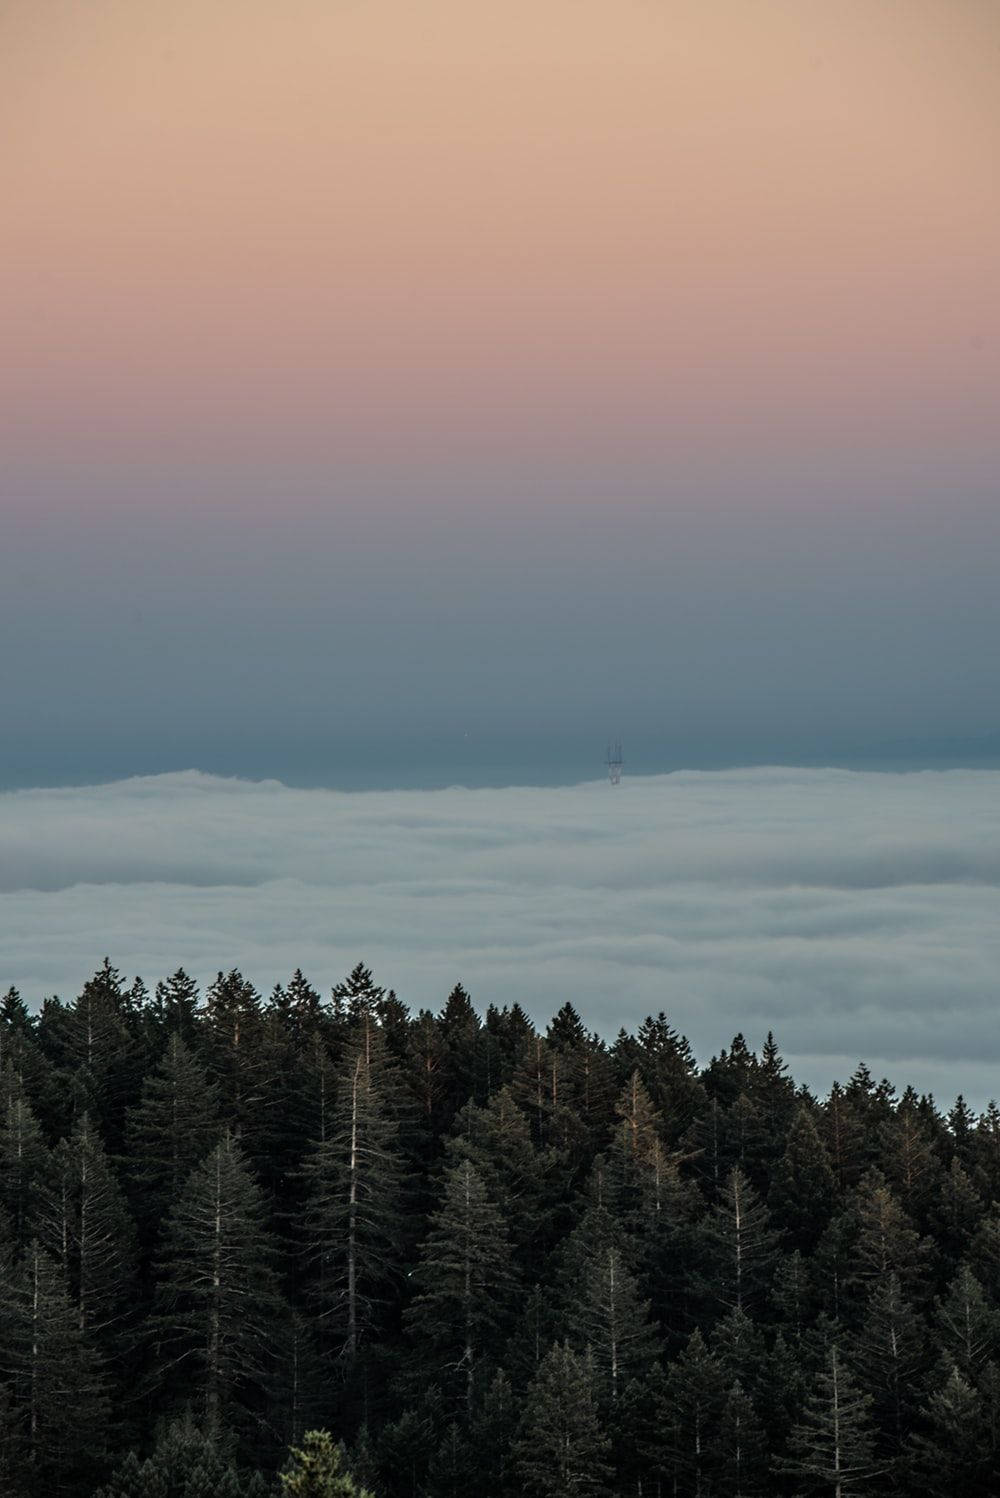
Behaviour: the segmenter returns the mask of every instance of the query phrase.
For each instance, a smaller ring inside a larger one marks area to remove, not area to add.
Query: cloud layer
[[[979,1104],[1000,1090],[1000,1036],[995,1013],[1000,954],[1000,773],[963,771],[902,775],[777,769],[671,775],[563,788],[342,793],[219,779],[192,772],[87,788],[0,795],[0,984],[15,983],[32,1003],[51,992],[72,995],[103,955],[151,983],[182,964],[202,980],[237,964],[264,990],[299,965],[324,989],[362,958],[411,1005],[437,1007],[459,978],[481,1006],[518,1000],[540,1021],[570,998],[590,1025],[609,1035],[662,1007],[705,1059],[741,1029],[754,1044],[772,1027],[798,1075],[821,1086],[850,1072],[858,1058],[947,1098],[961,1089]]]

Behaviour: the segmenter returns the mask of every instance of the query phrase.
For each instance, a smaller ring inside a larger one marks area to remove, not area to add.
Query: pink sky
[[[510,3],[290,0],[97,0],[9,0],[0,17],[0,129],[6,142],[0,299],[5,345],[0,391],[6,503],[99,512],[126,483],[132,504],[187,506],[220,482],[239,505],[242,474],[280,473],[304,506],[384,501],[391,513],[440,498],[542,504],[605,496],[617,473],[647,501],[678,502],[678,473],[710,502],[715,469],[762,497],[782,490],[769,473],[942,462],[979,476],[996,456],[1000,353],[999,10],[988,0],[670,0],[514,0]],[[796,485],[795,505],[823,503]]]

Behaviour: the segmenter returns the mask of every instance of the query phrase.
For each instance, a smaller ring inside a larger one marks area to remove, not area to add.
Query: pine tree
[[[134,1229],[122,1191],[90,1116],[81,1115],[69,1138],[59,1143],[52,1157],[52,1180],[39,1211],[40,1234],[48,1250],[61,1262],[78,1312],[80,1331],[88,1333],[109,1353],[115,1348],[117,1334],[131,1313],[135,1263]]]
[[[838,1346],[831,1343],[822,1367],[817,1374],[800,1421],[794,1427],[789,1442],[789,1460],[781,1466],[793,1475],[807,1491],[820,1491],[842,1498],[853,1492],[864,1493],[877,1473],[870,1413],[871,1397],[860,1392],[854,1383]]]
[[[766,1491],[768,1471],[765,1435],[752,1400],[737,1380],[729,1390],[720,1416],[718,1442],[719,1464],[717,1491],[721,1498],[751,1498]]]
[[[934,1498],[992,1498],[997,1491],[996,1449],[981,1397],[953,1364],[942,1371],[924,1410],[924,1429],[914,1435],[911,1446],[913,1472],[918,1491]]]
[[[915,1090],[911,1087],[906,1089],[896,1108],[881,1129],[881,1164],[886,1176],[898,1199],[908,1214],[919,1218],[926,1207],[940,1171],[940,1163],[934,1149],[934,1139],[926,1123]]]
[[[327,1430],[313,1430],[306,1433],[301,1446],[290,1451],[288,1461],[279,1477],[280,1491],[284,1498],[374,1498],[368,1490],[359,1486],[349,1474],[342,1470],[343,1462],[342,1449],[335,1444]]]
[[[50,1171],[49,1153],[25,1090],[22,1074],[14,1069],[13,1064],[5,1064],[0,1070],[0,1207],[8,1214],[15,1247],[22,1250],[34,1232],[33,1220],[40,1186]]]
[[[1000,1310],[987,1299],[982,1286],[967,1264],[963,1264],[950,1284],[944,1297],[936,1302],[933,1317],[937,1335],[937,1344],[947,1360],[955,1365],[965,1380],[975,1384],[983,1367],[1000,1353]]]
[[[810,1114],[804,1107],[800,1107],[793,1118],[784,1153],[776,1164],[768,1197],[768,1205],[775,1220],[781,1223],[783,1235],[789,1246],[810,1252],[828,1224],[834,1205],[834,1177],[826,1151]]]
[[[190,1419],[186,1418],[167,1427],[160,1435],[150,1456],[142,1462],[134,1451],[129,1453],[118,1466],[109,1482],[93,1498],[268,1498],[269,1489],[260,1474],[247,1472],[234,1465],[224,1447],[203,1434]]]
[[[734,1168],[728,1176],[720,1199],[705,1226],[705,1240],[715,1268],[713,1283],[714,1296],[724,1308],[751,1309],[766,1293],[775,1257],[776,1233],[771,1229],[768,1211],[747,1178],[739,1168]]]
[[[153,1010],[157,1024],[169,1036],[177,1036],[187,1045],[191,1045],[196,1034],[199,991],[196,982],[180,967],[168,980],[157,982]]]
[[[901,1453],[905,1434],[912,1422],[918,1374],[924,1365],[923,1328],[912,1308],[905,1299],[897,1276],[891,1273],[887,1279],[875,1281],[869,1292],[862,1325],[848,1340],[847,1350],[858,1384],[871,1397],[873,1413],[882,1435],[879,1449],[885,1453],[885,1465],[897,1461]]]
[[[143,1056],[130,1029],[130,1000],[120,972],[106,959],[72,1005],[48,1004],[43,1007],[38,1030],[39,1039],[55,1065],[63,1083],[59,1096],[59,1131],[67,1134],[76,1118],[85,1111],[96,1121],[109,1148],[117,1153],[121,1149],[124,1111],[130,1102],[141,1071]]]
[[[499,1496],[507,1491],[511,1474],[511,1449],[517,1425],[517,1402],[510,1381],[501,1368],[494,1376],[473,1419],[470,1431],[470,1443],[477,1456],[478,1490]]]
[[[465,1421],[471,1421],[480,1366],[485,1356],[497,1349],[498,1333],[507,1316],[512,1286],[510,1255],[503,1219],[471,1161],[465,1160],[445,1171],[441,1202],[432,1219],[414,1278],[419,1291],[407,1313],[411,1331],[421,1352],[419,1368],[422,1379],[432,1369],[442,1387],[457,1383],[456,1395],[464,1404]]]
[[[567,1342],[554,1344],[527,1390],[516,1445],[516,1465],[525,1498],[602,1498],[610,1492],[609,1442],[600,1422],[593,1391],[593,1375],[586,1359],[575,1354]]]
[[[710,1350],[721,1371],[726,1388],[730,1388],[738,1382],[748,1395],[754,1395],[766,1369],[766,1345],[761,1331],[755,1322],[741,1309],[732,1309],[713,1329],[710,1340]]]
[[[625,1085],[616,1104],[617,1121],[604,1169],[605,1197],[610,1214],[631,1245],[635,1269],[649,1292],[654,1315],[662,1325],[673,1329],[681,1323],[691,1271],[695,1262],[696,1220],[703,1210],[702,1199],[694,1183],[680,1175],[680,1162],[676,1152],[668,1153],[661,1135],[662,1120],[636,1070]]]
[[[608,1239],[595,1243],[585,1263],[582,1279],[577,1288],[578,1299],[570,1323],[571,1339],[592,1355],[601,1398],[616,1402],[626,1381],[647,1371],[659,1351],[649,1317],[649,1305],[641,1300],[637,1282],[618,1247]]]
[[[887,1282],[892,1273],[897,1276],[905,1294],[912,1299],[920,1298],[923,1290],[928,1254],[928,1244],[921,1240],[910,1219],[881,1175],[873,1170],[861,1181],[851,1212],[857,1231],[852,1268],[855,1280],[865,1288],[875,1281]]]
[[[448,1129],[457,1111],[469,1100],[485,1102],[485,1094],[480,1077],[481,1025],[470,997],[460,982],[449,995],[437,1023],[441,1046],[439,1077],[440,1090],[438,1120],[441,1130]]]
[[[264,1202],[238,1142],[228,1133],[210,1155],[192,1172],[169,1216],[157,1290],[161,1381],[179,1402],[196,1397],[201,1408],[205,1435],[215,1442],[227,1422],[246,1425],[248,1416],[259,1417],[269,1385],[275,1321],[282,1307],[272,1266],[273,1249],[266,1230]]]
[[[218,1138],[220,1132],[218,1091],[177,1030],[170,1036],[165,1053],[156,1069],[143,1083],[141,1103],[128,1114],[126,1134],[133,1181],[145,1215],[156,1223],[163,1217],[193,1168],[204,1158]]]
[[[656,1017],[648,1016],[639,1027],[633,1046],[629,1047],[629,1070],[637,1067],[654,1106],[662,1119],[665,1139],[669,1143],[679,1139],[706,1104],[703,1089],[697,1077],[694,1057],[687,1039],[671,1027],[662,1010]]]
[[[91,1483],[104,1457],[109,1413],[105,1379],[100,1359],[81,1330],[77,1309],[71,1304],[63,1272],[37,1242],[32,1242],[19,1266],[0,1276],[0,1379],[9,1382],[8,1432],[10,1465],[33,1498],[76,1491],[89,1475]]]
[[[302,1223],[314,1301],[322,1319],[326,1344],[351,1367],[398,1270],[398,1254],[403,1177],[395,1083],[380,1032],[370,1012],[362,1005],[358,1022],[336,1077],[335,1096],[327,1138],[315,1145],[303,1168],[308,1192]]]
[[[798,1249],[791,1254],[783,1257],[778,1262],[774,1274],[771,1299],[780,1323],[789,1342],[797,1351],[801,1346],[805,1331],[811,1318],[813,1297],[806,1261]]]
[[[933,1196],[926,1215],[935,1249],[953,1263],[967,1256],[974,1235],[983,1215],[984,1205],[968,1174],[956,1156],[951,1162],[949,1169],[938,1178]]]
[[[505,1086],[482,1107],[470,1103],[457,1114],[452,1134],[444,1141],[449,1160],[471,1160],[501,1215],[514,1252],[524,1263],[540,1262],[551,1231],[553,1180],[559,1160],[552,1152],[533,1148],[528,1121]]]
[[[696,1329],[679,1356],[667,1370],[663,1418],[668,1444],[668,1470],[676,1492],[696,1498],[705,1498],[712,1492],[718,1464],[718,1430],[726,1395],[725,1378],[718,1363],[709,1353],[700,1331]]]
[[[263,1149],[267,1122],[265,1106],[267,1095],[266,1081],[268,1068],[264,1042],[264,1026],[259,994],[237,969],[219,974],[207,992],[202,1033],[210,1074],[218,1087],[221,1105],[228,1124],[242,1139],[244,1148],[255,1158]]]
[[[819,1132],[825,1144],[838,1191],[842,1195],[859,1180],[866,1163],[863,1128],[854,1105],[839,1083],[835,1082],[823,1107]]]

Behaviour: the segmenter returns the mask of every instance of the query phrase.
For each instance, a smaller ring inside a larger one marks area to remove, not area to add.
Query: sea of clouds
[[[9,792],[0,796],[0,989],[13,982],[33,1004],[49,993],[72,996],[103,957],[151,984],[182,965],[202,982],[237,965],[264,991],[299,966],[324,991],[360,959],[412,1006],[438,1008],[459,979],[480,1007],[518,1000],[540,1022],[570,999],[589,1025],[609,1037],[662,1008],[705,1060],[740,1031],[756,1046],[772,1028],[797,1077],[823,1088],[862,1059],[900,1084],[910,1081],[948,1101],[961,1089],[977,1106],[1000,1092],[1000,772],[861,773],[837,770],[756,769],[697,772],[568,787],[342,793],[181,773],[87,788]]]

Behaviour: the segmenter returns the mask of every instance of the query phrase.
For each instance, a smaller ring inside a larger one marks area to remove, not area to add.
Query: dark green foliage
[[[365,998],[351,999],[357,1017],[335,1078],[335,1098],[326,1137],[315,1143],[305,1165],[307,1198],[299,1233],[299,1248],[306,1261],[314,1305],[320,1318],[322,1344],[351,1368],[402,1270],[395,1257],[402,1225],[403,1162],[399,1145],[398,1092],[384,1040]]]
[[[953,1364],[949,1369],[945,1364],[923,1411],[923,1425],[911,1441],[911,1457],[915,1489],[934,1498],[985,1498],[996,1493],[1000,1470],[998,1466],[995,1430],[991,1429],[983,1398]]]
[[[181,1026],[170,1035],[165,1052],[155,1071],[144,1080],[141,1103],[128,1114],[126,1133],[133,1185],[145,1219],[158,1224],[176,1198],[183,1182],[216,1142],[220,1131],[218,1090],[183,1039]]]
[[[695,1330],[683,1350],[668,1370],[663,1411],[663,1426],[668,1448],[667,1469],[679,1493],[699,1495],[710,1491],[719,1460],[718,1433],[727,1391],[725,1375],[717,1360],[709,1353],[700,1330]]]
[[[61,1268],[36,1241],[29,1244],[19,1264],[0,1264],[0,1377],[5,1387],[5,1438],[10,1466],[31,1498],[48,1498],[49,1494],[87,1492],[86,1482],[98,1471],[105,1453],[109,1412],[106,1379],[100,1357],[84,1335]]]
[[[574,1353],[567,1342],[553,1345],[526,1393],[524,1411],[516,1443],[516,1466],[526,1498],[599,1498],[610,1491],[609,1441],[600,1422],[595,1399],[593,1371],[587,1359]]]
[[[435,1377],[442,1388],[455,1388],[453,1397],[463,1403],[466,1422],[471,1420],[480,1369],[486,1356],[499,1352],[499,1333],[509,1313],[513,1279],[504,1220],[471,1161],[466,1159],[445,1171],[441,1202],[434,1215],[413,1277],[417,1292],[409,1311],[409,1324],[415,1346],[419,1348],[420,1378]]]
[[[69,1138],[61,1141],[52,1155],[49,1187],[40,1193],[39,1234],[52,1256],[60,1259],[78,1315],[80,1329],[106,1348],[113,1346],[114,1336],[131,1317],[134,1268],[134,1230],[121,1189],[107,1156],[100,1136],[88,1114],[80,1116]]]
[[[157,1327],[157,1373],[165,1398],[197,1407],[207,1438],[216,1441],[228,1425],[242,1431],[263,1415],[274,1353],[276,1320],[281,1309],[262,1197],[239,1144],[228,1134],[187,1180],[168,1220],[159,1276]]]
[[[844,1495],[868,1492],[878,1470],[874,1449],[874,1435],[870,1413],[871,1399],[859,1390],[852,1379],[840,1349],[834,1342],[828,1349],[821,1367],[814,1380],[800,1420],[791,1432],[787,1470],[796,1478],[800,1491]]]
[[[36,1018],[13,990],[0,999],[0,1494],[21,1498],[275,1498],[275,1493],[372,1493],[378,1498],[563,1498],[803,1498],[810,1493],[877,1498],[986,1497],[1000,1491],[1000,1110],[991,1104],[978,1119],[961,1099],[945,1113],[930,1098],[877,1081],[863,1066],[821,1101],[795,1085],[770,1035],[757,1054],[741,1035],[699,1073],[689,1047],[661,1014],[605,1046],[568,1002],[540,1032],[516,1002],[480,1015],[462,986],[415,1016],[359,962],[326,1003],[299,970],[262,1000],[238,970],[220,975],[200,1008],[196,984],[181,970],[148,992],[105,962],[73,1003],[48,1000]]]
[[[800,1106],[792,1122],[785,1150],[775,1168],[768,1197],[768,1205],[775,1220],[781,1223],[783,1236],[788,1246],[808,1252],[814,1247],[831,1215],[834,1203],[835,1183],[827,1152],[810,1113]]]
[[[870,1289],[861,1326],[849,1339],[847,1349],[859,1386],[871,1396],[872,1408],[881,1436],[880,1446],[886,1467],[899,1459],[907,1429],[912,1428],[919,1374],[925,1362],[923,1329],[914,1311],[905,1298],[898,1277],[891,1273],[886,1279],[876,1281]]]
[[[236,1466],[225,1449],[203,1433],[188,1419],[170,1426],[159,1438],[150,1456],[143,1461],[132,1451],[118,1467],[108,1483],[94,1498],[267,1498],[268,1487],[260,1473],[250,1473]]]
[[[768,1469],[766,1437],[752,1399],[737,1380],[728,1392],[720,1417],[718,1443],[719,1465],[717,1492],[730,1498],[752,1498],[767,1491]]]
[[[573,1341],[585,1349],[592,1358],[597,1378],[597,1392],[601,1403],[615,1402],[628,1381],[647,1372],[657,1354],[657,1340],[649,1319],[649,1305],[641,1300],[638,1284],[620,1248],[611,1241],[597,1240],[584,1261],[582,1276],[577,1286],[574,1310],[568,1319]]]
[[[13,1062],[7,1062],[0,1069],[0,1204],[8,1217],[15,1247],[22,1250],[35,1229],[34,1219],[37,1214],[42,1189],[51,1172],[50,1157],[26,1090],[22,1073],[16,1070]]]
[[[279,1477],[279,1485],[282,1498],[373,1498],[368,1490],[356,1484],[351,1475],[343,1469],[342,1451],[333,1441],[328,1432],[321,1430],[313,1430],[306,1433],[300,1446],[291,1450],[287,1463]]]
[[[704,1239],[713,1267],[712,1285],[717,1302],[725,1309],[749,1310],[762,1301],[767,1292],[775,1259],[777,1234],[771,1227],[769,1213],[745,1174],[737,1167],[729,1173],[718,1201],[705,1225]]]

